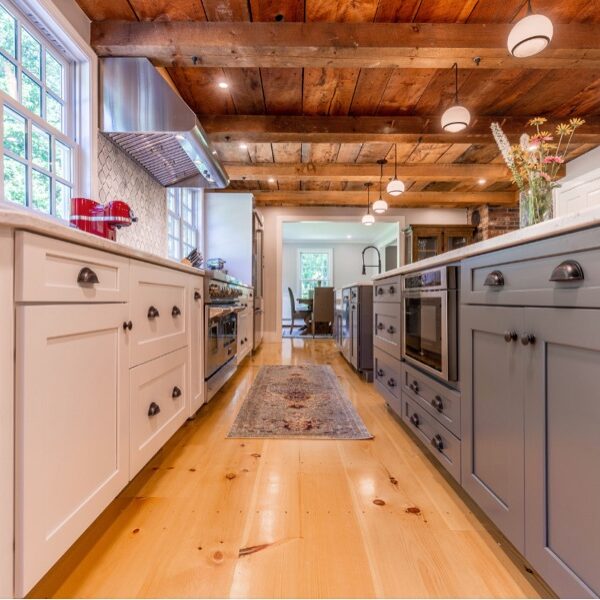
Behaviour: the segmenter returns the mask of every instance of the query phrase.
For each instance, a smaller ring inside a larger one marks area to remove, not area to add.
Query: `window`
[[[70,200],[75,185],[74,168],[77,146],[75,142],[73,104],[70,98],[70,85],[71,65],[62,55],[27,18],[5,1],[0,3],[0,122],[2,136],[2,162],[4,199],[64,219],[69,219]]]
[[[168,199],[168,257],[178,260],[186,256],[195,248],[199,248],[201,240],[200,230],[201,226],[201,209],[202,203],[201,193],[198,189],[172,188],[167,191]]]
[[[312,297],[314,288],[322,286],[330,286],[332,283],[332,249],[300,249],[298,252],[298,264],[299,282],[298,293],[300,298],[305,298]]]

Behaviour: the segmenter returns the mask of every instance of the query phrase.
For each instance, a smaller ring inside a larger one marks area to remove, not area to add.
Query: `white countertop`
[[[6,204],[0,204],[0,227],[31,232],[101,250],[182,271],[198,275],[205,275],[203,270],[194,268],[164,257],[138,250],[116,242],[72,228],[55,219],[23,209],[7,207]]]
[[[593,227],[600,225],[600,205],[591,208],[560,217],[522,229],[517,230],[486,240],[472,244],[456,250],[451,251],[388,271],[380,275],[375,276],[373,280],[385,279],[391,276],[423,270],[450,263],[456,262],[474,256],[524,244],[539,240]]]
[[[368,281],[368,282],[363,281],[361,282],[355,282],[346,284],[342,286],[337,287],[335,288],[341,290],[343,289],[353,287],[368,286],[372,287],[373,286],[373,282],[372,281]]]

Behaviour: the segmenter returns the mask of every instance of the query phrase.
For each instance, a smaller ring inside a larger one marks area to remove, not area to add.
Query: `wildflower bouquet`
[[[557,182],[560,169],[570,148],[574,133],[585,121],[578,118],[572,118],[566,123],[560,123],[556,128],[554,134],[541,128],[548,120],[543,117],[535,117],[527,125],[536,129],[532,134],[525,133],[520,137],[519,144],[511,146],[506,136],[498,123],[492,123],[491,127],[494,138],[512,175],[513,181],[521,191],[521,227],[546,220],[552,217],[552,189],[559,186]]]

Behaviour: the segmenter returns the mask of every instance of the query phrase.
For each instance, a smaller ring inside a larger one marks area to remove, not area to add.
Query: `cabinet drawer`
[[[374,353],[374,379],[375,387],[383,397],[390,408],[401,418],[402,414],[401,401],[401,385],[403,364],[398,360],[391,357],[379,349],[375,348]]]
[[[407,364],[403,368],[401,386],[402,392],[428,412],[455,435],[460,439],[460,401],[461,397],[459,393],[444,386]]]
[[[373,297],[375,302],[400,302],[401,297],[400,276],[397,277],[383,280],[375,283],[373,287]]]
[[[579,232],[575,237],[568,235],[525,245],[473,258],[464,263],[462,271],[462,302],[469,304],[483,304],[533,306],[598,307],[600,303],[600,252],[597,228],[589,231]],[[579,265],[584,277],[577,279],[576,270]],[[567,277],[564,281],[551,281],[557,277]]]
[[[130,474],[132,479],[148,461],[166,442],[177,430],[185,420],[188,412],[186,407],[188,392],[186,387],[188,363],[188,350],[184,348],[132,369],[130,379],[130,421],[131,425],[130,436]]]
[[[187,275],[181,272],[144,263],[131,261],[131,318],[132,322],[130,364],[135,366],[188,345],[188,318],[189,298],[186,292]]]
[[[418,404],[403,392],[402,396],[403,408],[403,420],[408,426],[427,447],[430,451],[455,479],[460,483],[460,441]]]
[[[396,304],[381,302],[376,302],[373,307],[374,315],[374,327],[373,334],[375,347],[380,348],[395,358],[400,359],[401,353],[401,303]]]
[[[17,302],[67,302],[71,303],[94,302],[124,302],[128,301],[129,271],[129,262],[126,258],[82,246],[27,232],[17,231],[15,237],[15,298]],[[90,281],[85,283],[86,276]]]

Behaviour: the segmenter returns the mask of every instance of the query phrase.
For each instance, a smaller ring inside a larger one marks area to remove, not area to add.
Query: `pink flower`
[[[564,159],[562,157],[558,156],[548,156],[544,158],[543,162],[546,164],[560,164],[564,163]]]
[[[552,182],[550,175],[544,172],[540,172],[540,176],[548,182]]]
[[[534,145],[538,145],[543,142],[548,142],[553,140],[553,137],[550,135],[535,135],[530,138],[530,143]]]

